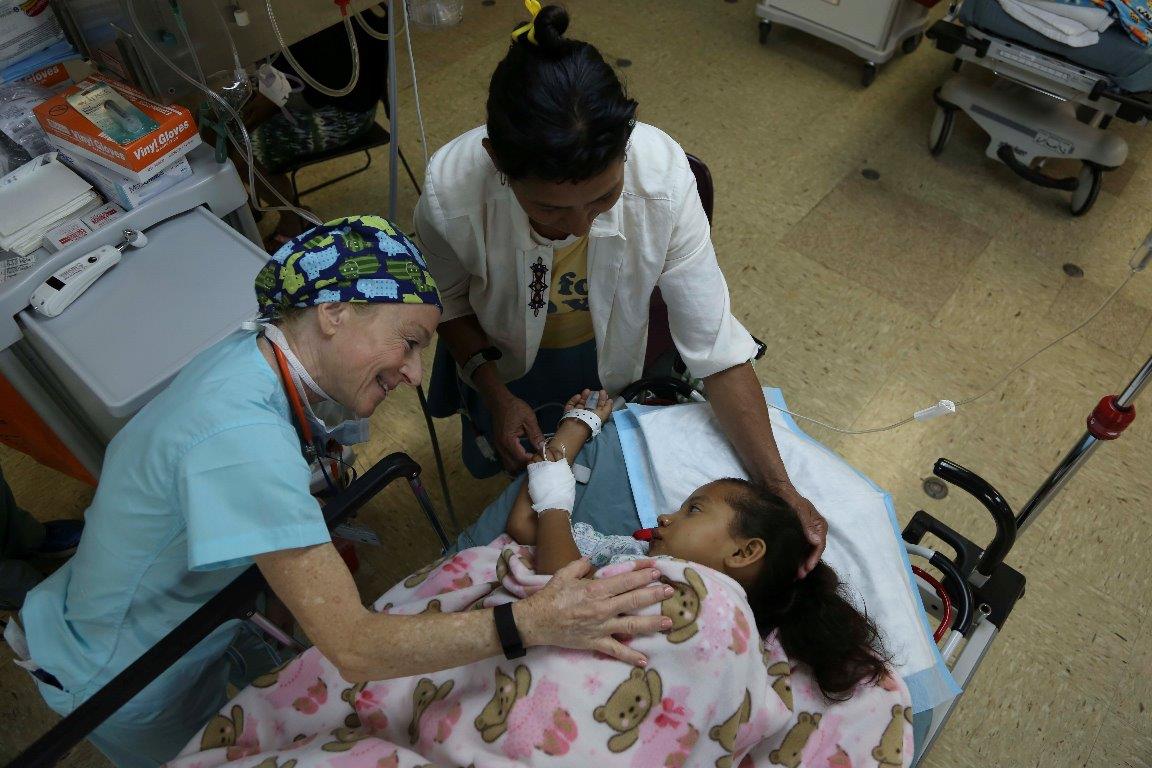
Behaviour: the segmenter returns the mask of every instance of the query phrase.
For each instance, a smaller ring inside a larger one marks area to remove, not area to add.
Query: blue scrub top
[[[75,556],[28,595],[21,614],[33,661],[58,678],[77,706],[235,578],[257,554],[330,542],[319,504],[309,493],[310,471],[303,457],[282,382],[258,349],[254,332],[237,332],[199,355],[117,434],[109,446],[94,501],[85,514],[86,528]],[[195,684],[200,674],[225,652],[237,629],[232,621],[207,638],[128,706],[143,710],[147,701],[171,700]]]

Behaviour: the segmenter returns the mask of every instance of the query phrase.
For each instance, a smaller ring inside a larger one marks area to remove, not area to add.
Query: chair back
[[[645,365],[646,369],[667,352],[674,349],[674,343],[671,334],[668,319],[668,309],[657,286],[651,297],[648,336],[645,354]],[[714,194],[714,187],[711,173],[706,164],[692,153],[686,153],[689,166],[696,179],[697,189],[702,207],[710,224],[713,218]],[[682,365],[678,355],[676,363]]]

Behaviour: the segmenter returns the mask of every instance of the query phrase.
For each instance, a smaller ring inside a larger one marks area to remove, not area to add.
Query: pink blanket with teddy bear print
[[[760,643],[743,590],[727,577],[702,566],[662,557],[654,562],[676,594],[653,608],[674,619],[672,631],[629,641],[651,660],[645,670],[591,653],[538,647],[517,661],[494,658],[434,674],[352,685],[314,648],[249,686],[219,712],[170,765],[176,768],[206,768],[228,764],[237,768],[411,768],[430,765],[484,768],[523,765],[642,768],[772,768],[893,768],[910,765],[912,754],[909,696],[898,676],[859,689],[847,702],[826,701],[805,669],[789,661],[773,637]],[[532,571],[533,550],[502,536],[490,545],[467,550],[418,571],[380,598],[374,608],[396,614],[462,611],[522,599],[548,581]],[[616,573],[626,565],[604,568],[599,575]]]

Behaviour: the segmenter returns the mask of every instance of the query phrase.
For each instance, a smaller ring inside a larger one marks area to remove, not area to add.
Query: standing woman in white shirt
[[[523,468],[545,431],[553,431],[570,392],[603,387],[613,395],[643,374],[651,296],[658,286],[667,305],[672,339],[693,376],[702,378],[717,417],[749,473],[791,504],[803,520],[814,551],[802,570],[804,574],[818,561],[826,540],[826,523],[810,502],[795,490],[779,457],[760,385],[750,362],[758,350],[752,336],[731,314],[729,294],[710,239],[709,227],[684,150],[660,129],[635,121],[637,102],[627,96],[616,73],[592,44],[563,37],[569,21],[566,10],[525,0],[534,18],[514,31],[511,46],[492,76],[487,104],[487,123],[456,138],[433,155],[415,217],[417,236],[442,293],[441,343],[432,378],[431,397],[434,415],[462,414],[464,463],[478,478]]]

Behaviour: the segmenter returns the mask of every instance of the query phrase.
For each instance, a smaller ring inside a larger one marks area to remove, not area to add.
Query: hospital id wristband
[[[589,441],[596,438],[600,434],[602,426],[602,420],[595,412],[587,409],[574,409],[569,411],[562,417],[561,421],[571,418],[579,420],[588,426],[591,431]]]
[[[526,650],[521,636],[515,622],[512,603],[505,603],[495,607],[493,613],[498,636],[506,659],[511,660],[517,659],[526,655]]]

